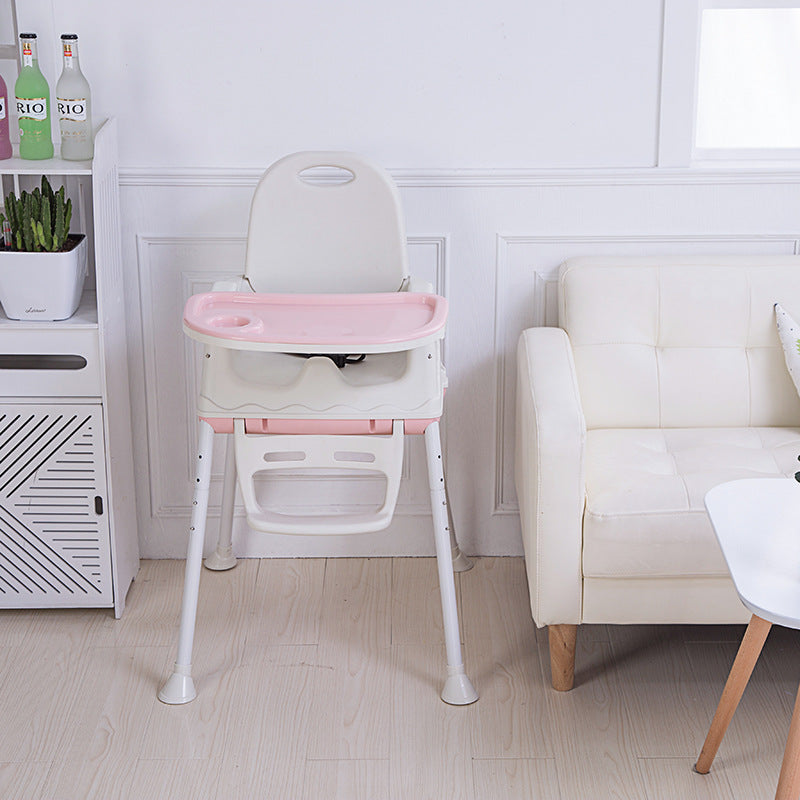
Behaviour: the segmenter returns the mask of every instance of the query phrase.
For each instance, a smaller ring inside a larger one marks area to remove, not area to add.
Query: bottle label
[[[23,40],[22,44],[23,66],[29,67],[33,65],[33,51],[31,43],[27,40]]]
[[[87,105],[86,98],[68,99],[58,97],[57,100],[58,113],[61,120],[75,121],[85,121],[87,118]]]
[[[7,115],[6,106],[6,100],[5,96],[0,95],[0,120],[5,119]]]
[[[45,121],[48,117],[47,98],[22,98],[16,97],[16,107],[20,119],[30,119],[38,121]]]
[[[63,47],[64,67],[73,67],[73,56],[72,47],[71,43],[65,42],[63,43]]]

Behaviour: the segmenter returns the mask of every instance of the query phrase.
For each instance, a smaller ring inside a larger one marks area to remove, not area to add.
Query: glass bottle
[[[91,115],[91,97],[89,84],[80,69],[78,53],[78,38],[76,34],[61,34],[63,57],[63,69],[56,86],[56,94],[61,140],[61,157],[67,160],[84,160],[93,158],[93,141]]]
[[[15,85],[16,107],[19,119],[20,145],[20,158],[33,160],[53,158],[54,151],[51,132],[50,101],[49,87],[38,65],[36,33],[22,33],[20,37],[22,52],[22,65]]]
[[[8,102],[8,96],[6,84],[0,74],[0,160],[11,158],[12,154],[12,147],[9,132],[9,122],[10,110]]]

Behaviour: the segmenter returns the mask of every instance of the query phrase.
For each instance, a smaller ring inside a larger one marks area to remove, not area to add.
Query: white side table
[[[753,614],[734,662],[695,768],[701,774],[707,773],[746,686],[773,623],[800,630],[800,485],[794,478],[739,479],[716,486],[706,494],[705,504],[740,599]],[[798,692],[786,745],[775,800],[796,800],[800,794],[800,692]]]

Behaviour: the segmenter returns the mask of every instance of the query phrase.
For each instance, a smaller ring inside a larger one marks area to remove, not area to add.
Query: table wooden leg
[[[776,793],[776,800],[797,800],[800,795],[800,689],[797,696],[791,721]]]
[[[695,767],[696,771],[702,774],[708,773],[710,767],[751,675],[772,624],[753,614],[747,628],[733,664],[708,733]]]

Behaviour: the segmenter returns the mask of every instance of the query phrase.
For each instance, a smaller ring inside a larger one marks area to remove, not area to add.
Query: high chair
[[[190,297],[184,312],[184,333],[204,345],[200,394],[198,399],[199,439],[177,657],[173,672],[158,693],[160,700],[171,705],[189,702],[196,696],[191,661],[207,513],[213,434],[228,434],[219,542],[205,566],[219,571],[233,567],[231,532],[237,476],[250,528],[265,533],[324,535],[381,531],[391,523],[399,489],[405,435],[423,435],[425,441],[446,646],[447,676],[440,697],[455,706],[473,703],[478,696],[463,668],[453,571],[471,567],[458,548],[449,514],[438,425],[447,381],[440,354],[448,303],[428,285],[417,285],[408,274],[405,233],[398,192],[387,172],[355,154],[334,152],[300,152],[273,163],[257,186],[251,207],[244,275],[240,282],[219,282],[211,292]],[[382,505],[375,512],[286,514],[260,504],[255,483],[273,470],[370,470],[386,479]]]

